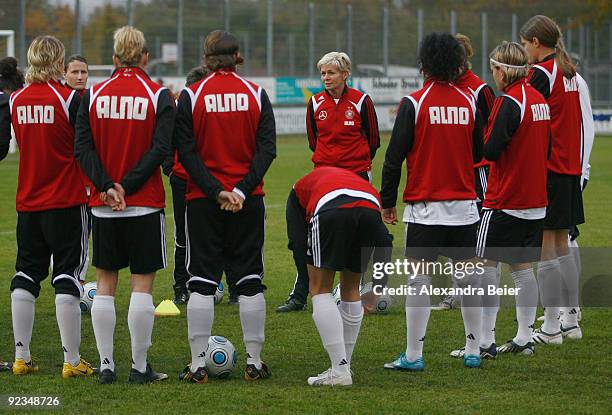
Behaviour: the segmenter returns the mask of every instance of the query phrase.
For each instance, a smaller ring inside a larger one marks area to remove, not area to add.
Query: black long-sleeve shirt
[[[508,97],[500,97],[499,109],[497,111],[495,118],[491,127],[489,136],[484,146],[484,157],[491,162],[497,160],[508,145],[517,129],[519,128],[521,120],[521,111],[519,106]]]

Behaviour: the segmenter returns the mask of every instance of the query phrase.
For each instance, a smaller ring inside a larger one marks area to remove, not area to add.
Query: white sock
[[[130,302],[128,313],[128,325],[131,339],[132,359],[132,368],[140,372],[145,372],[147,364],[147,353],[149,348],[152,344],[151,340],[154,321],[154,313],[155,309],[151,294],[139,292],[132,292]]]
[[[454,307],[456,307],[456,305],[460,305],[461,303],[461,298],[462,296],[457,294],[452,296],[455,304]],[[452,283],[453,287],[455,290],[460,287],[456,279],[454,278],[452,278]]]
[[[482,317],[482,301],[481,296],[476,293],[473,295],[462,295],[461,302],[461,309],[463,320],[466,339],[465,350],[465,355],[475,355],[480,356],[480,337]],[[457,281],[460,287],[465,288],[476,289],[481,287],[481,282],[473,275],[465,275],[462,279]]]
[[[96,295],[93,300],[91,311],[91,318],[98,351],[100,356],[100,372],[106,369],[115,370],[115,364],[113,358],[113,348],[114,332],[116,321],[115,305],[113,296]]]
[[[414,295],[407,295],[405,309],[407,329],[407,340],[406,357],[408,361],[413,361],[422,357],[426,331],[430,313],[431,304],[429,295],[421,295],[419,294],[423,286],[427,286],[431,285],[431,278],[426,275],[418,275],[413,279],[409,279],[409,285],[414,291]]]
[[[74,366],[78,365],[80,361],[80,356],[79,351],[81,336],[81,312],[79,304],[79,298],[75,296],[67,294],[56,294],[55,300],[56,310],[56,316],[60,333],[64,354],[64,361],[69,363]]]
[[[571,253],[569,254],[558,258],[560,265],[562,278],[567,294],[567,298],[565,298],[565,306],[563,318],[565,327],[573,327],[578,325],[578,321],[577,318],[578,314],[577,310],[579,306],[579,276],[574,257]]]
[[[87,280],[87,273],[90,261],[89,249],[88,251],[87,249],[85,259],[83,267],[78,277],[79,281],[84,282]]]
[[[350,368],[347,360],[343,330],[343,324],[339,309],[336,305],[332,295],[330,294],[320,294],[312,296],[312,302],[313,310],[312,317],[319,333],[324,347],[328,354],[330,359],[333,372],[337,374],[344,374],[349,373]]]
[[[538,282],[542,306],[545,307],[545,319],[541,329],[548,334],[558,333],[560,329],[559,316],[561,298],[561,288],[562,282],[561,278],[560,265],[558,259],[543,261],[538,263]]]
[[[247,355],[247,364],[254,364],[257,369],[261,369],[261,353],[265,338],[266,303],[265,298],[263,293],[259,293],[253,296],[249,296],[239,295],[239,308],[241,324],[243,332],[243,338]]]
[[[563,327],[566,328],[574,327],[579,325],[578,317],[580,312],[580,307],[567,307],[563,308],[563,312],[564,311],[562,320]]]
[[[569,249],[570,253],[574,258],[574,262],[579,275],[581,274],[582,270],[582,265],[581,261],[580,248],[577,242],[577,238],[573,241],[569,241],[568,244]]]
[[[191,369],[194,373],[197,369],[205,366],[206,353],[208,348],[208,342],[211,332],[214,320],[214,295],[202,295],[196,292],[190,294],[187,306],[188,338],[191,350]]]
[[[363,309],[361,301],[351,302],[347,302],[341,301],[339,305],[339,309],[343,324],[343,332],[346,356],[346,358],[350,367],[353,352],[360,329],[363,317]]]
[[[499,295],[488,295],[489,286],[497,288],[499,285],[499,276],[498,267],[484,267],[484,273],[480,276],[481,286],[485,290],[485,294],[482,298],[482,315],[480,335],[480,347],[487,348],[496,342],[495,332],[496,330],[496,319],[499,308],[500,300]]]
[[[559,321],[562,326],[564,322],[563,315],[567,308],[565,305],[569,304],[569,294],[565,283],[564,281],[561,285],[561,289],[560,304],[564,307],[560,307],[559,317]]]
[[[15,344],[15,359],[22,359],[26,362],[31,361],[30,348],[29,350],[32,334],[35,311],[35,297],[30,292],[16,287],[11,294],[11,304],[13,329]]]
[[[529,268],[524,270],[512,272],[512,277],[518,292],[515,297],[516,307],[516,316],[518,324],[517,336],[512,340],[517,344],[522,346],[532,341],[533,329],[537,310],[538,296],[537,288],[538,288],[533,269]]]

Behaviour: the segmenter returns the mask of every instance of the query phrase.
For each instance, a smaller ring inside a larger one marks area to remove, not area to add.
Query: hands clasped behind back
[[[111,207],[113,211],[122,211],[126,209],[125,192],[122,186],[118,183],[114,183],[114,187],[105,192],[100,193],[100,198],[102,202],[106,205]]]

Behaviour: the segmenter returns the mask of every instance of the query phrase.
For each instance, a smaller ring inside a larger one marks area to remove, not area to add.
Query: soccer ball
[[[341,295],[340,284],[337,284],[335,288],[333,289],[331,293],[334,299],[336,305],[339,306],[339,305],[341,301]],[[365,291],[364,292],[364,287],[360,282],[359,289],[362,296]]]
[[[95,297],[97,289],[97,282],[89,282],[83,286],[83,293],[80,300],[80,308],[82,313],[86,313],[91,311],[91,309],[93,302],[93,298]]]
[[[337,306],[340,304],[341,300],[340,288],[340,284],[338,284],[332,291],[332,295]]]
[[[380,314],[384,314],[384,313],[388,312],[392,304],[392,297],[387,294],[385,294],[378,296],[375,305],[375,311]],[[372,282],[369,282],[363,286],[361,291],[361,295],[367,294],[373,290],[373,286]]]
[[[214,295],[214,303],[217,304],[221,303],[223,299],[225,290],[223,282],[219,282],[217,289]]]
[[[207,355],[205,362],[205,367],[208,374],[212,377],[221,379],[229,377],[236,364],[237,358],[237,354],[233,345],[229,340],[221,336],[209,336],[208,346],[209,344]]]
[[[376,305],[376,312],[382,314],[388,312],[392,304],[392,297],[387,294],[386,294],[379,296]]]

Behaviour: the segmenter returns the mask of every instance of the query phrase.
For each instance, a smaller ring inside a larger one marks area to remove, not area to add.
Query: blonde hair
[[[455,38],[463,48],[465,52],[466,58],[465,66],[467,70],[473,68],[470,60],[474,55],[474,51],[471,43],[471,39],[467,36],[458,32],[455,36]]]
[[[114,42],[114,54],[117,60],[124,66],[137,66],[140,62],[146,50],[146,45],[143,32],[131,26],[123,26],[115,31],[113,36]]]
[[[336,51],[325,54],[318,62],[317,65],[317,69],[320,70],[322,66],[327,65],[335,65],[340,72],[351,72],[351,61],[349,57],[346,53],[342,52],[334,52]]]
[[[576,68],[565,48],[561,30],[556,22],[547,16],[541,15],[536,15],[529,19],[522,27],[520,31],[520,36],[524,39],[532,42],[533,38],[537,38],[539,43],[546,47],[555,49],[556,55],[555,60],[566,78],[570,79],[574,77],[576,73]]]
[[[46,35],[47,36],[39,36],[34,39],[30,45],[27,52],[28,67],[25,78],[27,83],[47,82],[50,80],[57,80],[61,78],[63,74],[65,53],[65,48],[61,41],[54,37]]]
[[[490,53],[491,65],[502,71],[502,81],[507,85],[511,84],[527,76],[528,72],[528,55],[525,49],[519,44],[515,42],[510,42],[504,41],[500,44]]]

